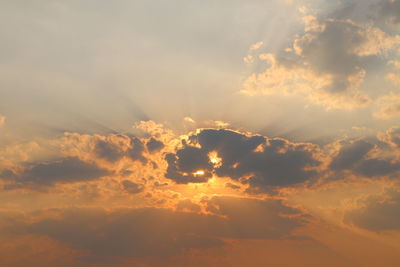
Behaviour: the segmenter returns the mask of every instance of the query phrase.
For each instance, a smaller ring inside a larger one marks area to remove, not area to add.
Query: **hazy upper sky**
[[[112,1],[100,0],[30,1],[15,0],[0,2],[0,228],[0,265],[9,266],[365,266],[400,266],[400,0],[228,0],[214,1],[174,0]]]

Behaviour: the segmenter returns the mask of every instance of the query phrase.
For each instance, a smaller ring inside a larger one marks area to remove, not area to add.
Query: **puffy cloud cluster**
[[[68,153],[75,154],[80,157],[92,157],[106,161],[111,163],[116,162],[124,158],[130,159],[134,161],[139,161],[146,164],[146,159],[143,154],[150,143],[150,149],[153,153],[155,151],[153,142],[158,142],[155,139],[149,140],[146,145],[142,139],[122,134],[112,134],[107,136],[95,135],[82,135],[74,133],[66,133],[63,142],[65,143],[64,148]]]
[[[268,192],[272,189],[295,186],[299,184],[312,185],[317,180],[321,182],[330,177],[336,177],[335,179],[351,179],[355,177],[372,178],[384,178],[397,179],[400,171],[398,128],[393,128],[384,133],[380,133],[377,137],[351,140],[344,140],[321,147],[307,143],[295,143],[279,138],[269,138],[264,136],[247,134],[225,129],[202,129],[182,140],[182,144],[177,148],[176,152],[166,154],[166,159],[168,166],[165,176],[179,184],[196,183],[205,183],[213,176],[219,178],[227,177],[248,187],[246,192]],[[227,182],[226,187],[234,189],[242,189],[236,184]]]
[[[369,178],[388,178],[395,179],[400,170],[399,143],[398,128],[393,128],[375,138],[352,140],[344,140],[324,146],[307,143],[297,143],[281,138],[274,138],[226,129],[200,129],[185,136],[175,136],[173,140],[160,135],[139,138],[121,134],[113,134],[106,136],[68,133],[56,141],[59,154],[48,159],[16,163],[2,164],[0,175],[3,188],[8,190],[22,188],[38,189],[63,184],[96,181],[104,177],[109,177],[115,180],[119,188],[130,194],[136,194],[145,191],[145,184],[160,188],[158,185],[168,184],[165,178],[172,180],[177,184],[206,183],[213,177],[220,179],[226,189],[233,190],[244,190],[248,193],[259,193],[276,191],[282,188],[300,185],[313,185],[316,181],[323,182],[327,177],[348,178],[360,177]]]
[[[317,173],[315,169],[320,163],[317,157],[318,148],[312,144],[300,143],[292,143],[284,139],[263,137],[258,135],[248,135],[230,130],[220,129],[203,129],[192,135],[188,139],[183,141],[183,145],[174,153],[170,153],[166,155],[168,166],[166,177],[171,179],[178,183],[200,183],[205,182],[214,174],[220,177],[227,177],[248,184],[252,187],[265,190],[271,187],[278,187],[289,186],[305,182],[315,177]]]
[[[113,134],[106,136],[69,133],[53,142],[61,149],[61,157],[22,163],[2,171],[3,198],[8,202],[7,195],[14,196],[20,193],[11,189],[25,188],[24,194],[32,198],[40,195],[42,203],[47,205],[45,210],[23,208],[25,215],[18,216],[14,219],[0,220],[0,226],[7,225],[6,231],[38,240],[47,239],[78,253],[80,260],[99,262],[120,263],[147,258],[164,259],[192,253],[203,253],[207,250],[226,248],[234,241],[253,240],[297,240],[305,228],[311,227],[315,220],[307,214],[314,210],[295,202],[297,193],[313,192],[315,199],[308,200],[314,208],[316,201],[332,209],[330,199],[326,205],[318,190],[347,183],[353,185],[380,183],[385,186],[398,180],[400,169],[399,128],[392,128],[374,138],[338,141],[324,146],[297,142],[227,129],[199,129],[186,135],[172,137],[171,132],[157,128],[158,133],[139,138],[121,134]],[[399,207],[397,193],[388,193],[378,199],[368,197],[373,190],[349,199],[344,200],[349,204],[343,211],[345,223],[373,231],[398,230],[393,213]],[[4,213],[13,205],[24,208],[25,202],[19,199],[6,206]],[[63,198],[53,203],[49,200]]]
[[[275,54],[270,53],[262,54],[258,57],[269,65],[264,72],[251,74],[245,81],[242,92],[250,95],[280,93],[301,95],[307,97],[313,102],[324,106],[329,109],[334,108],[351,109],[369,104],[372,99],[363,89],[363,84],[370,71],[375,71],[371,67],[378,64],[383,60],[387,60],[387,56],[399,45],[400,35],[393,34],[378,27],[377,23],[372,21],[358,21],[352,20],[350,15],[344,12],[337,12],[329,17],[305,15],[303,21],[305,25],[304,32],[293,39],[292,46]],[[397,2],[386,4],[397,6]],[[386,6],[381,10],[389,10]]]
[[[40,145],[36,144],[36,149],[42,149],[41,154],[46,155],[43,159],[36,159],[28,157],[28,161],[3,160],[0,165],[0,181],[3,185],[3,188],[8,190],[22,188],[39,189],[42,187],[49,187],[60,184],[95,181],[103,177],[125,176],[132,172],[130,169],[136,163],[148,166],[147,163],[153,163],[148,168],[152,169],[155,165],[149,158],[164,147],[164,144],[155,137],[145,138],[140,138],[123,134],[112,134],[105,136],[95,134],[93,135],[73,133],[66,133],[61,137],[54,140],[47,140],[46,144],[47,148],[40,148]],[[122,186],[128,193],[137,193],[143,191],[143,186],[132,181],[126,180],[122,182]]]

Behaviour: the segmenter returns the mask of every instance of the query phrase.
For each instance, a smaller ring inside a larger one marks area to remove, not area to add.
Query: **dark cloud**
[[[61,211],[57,219],[53,218],[43,220],[19,227],[25,228],[30,234],[44,235],[65,243],[76,249],[89,252],[91,258],[114,260],[135,257],[166,257],[182,253],[191,249],[203,249],[225,245],[224,238],[279,239],[289,236],[293,230],[303,224],[304,220],[295,216],[298,211],[287,207],[279,201],[267,200],[238,199],[229,197],[217,197],[204,201],[208,210],[217,215],[210,215],[151,208],[122,210],[113,212],[91,209],[70,209]],[[183,210],[189,206],[192,211],[195,204],[187,202],[180,203]]]
[[[282,139],[268,139],[265,137],[256,135],[250,136],[232,131],[220,129],[219,130],[207,129],[199,132],[198,134],[190,136],[189,140],[190,144],[185,143],[183,148],[179,149],[175,154],[168,154],[166,158],[168,163],[168,170],[166,177],[170,178],[179,183],[200,182],[205,182],[209,176],[208,173],[212,172],[221,177],[225,176],[237,180],[246,176],[250,176],[248,183],[252,186],[265,189],[271,186],[288,186],[303,182],[312,178],[316,175],[316,172],[306,168],[316,166],[320,163],[314,157],[315,148],[308,144],[294,144]],[[210,160],[208,156],[210,152],[216,153],[221,159],[221,165],[214,165]],[[197,177],[185,176],[181,173],[191,173],[199,169],[205,171],[205,175],[199,179]]]
[[[373,158],[375,159],[367,159],[363,161],[355,168],[355,172],[367,177],[384,176],[393,174],[398,171],[400,170],[400,162],[393,162],[389,160],[383,159],[379,159]]]
[[[207,152],[214,151],[214,150],[218,151],[218,155],[223,158],[224,162],[229,165],[233,164],[252,151],[265,142],[266,138],[258,135],[248,136],[243,134],[228,130],[220,129],[206,129],[195,135],[190,137],[191,141],[199,143],[203,150]]]
[[[359,71],[358,65],[360,63],[354,50],[366,41],[366,36],[362,35],[360,27],[346,21],[328,20],[324,24],[325,27],[323,31],[316,31],[309,35],[305,35],[297,41],[296,45],[300,50],[302,58],[311,65],[315,71],[323,73],[333,73],[337,77],[336,84],[345,83],[344,78]],[[335,90],[343,90],[344,88],[339,87]]]
[[[145,163],[148,161],[144,156],[143,153],[145,149],[143,142],[139,138],[135,137],[131,137],[121,134],[115,134],[108,136],[104,139],[96,139],[93,151],[96,156],[100,158],[104,159],[110,162],[115,162],[125,157]]]
[[[75,157],[70,157],[43,163],[39,163],[25,169],[22,173],[16,174],[12,174],[12,177],[7,177],[22,186],[26,185],[49,186],[53,185],[56,183],[68,183],[94,180],[107,175],[111,174],[111,172],[94,164],[85,162]]]
[[[356,174],[366,177],[391,176],[400,170],[400,164],[395,158],[379,158],[375,155],[368,155],[368,153],[374,150],[378,150],[380,155],[384,153],[393,153],[393,151],[385,151],[387,148],[386,144],[377,142],[377,139],[372,141],[379,143],[374,145],[370,142],[363,140],[359,140],[357,141],[343,145],[337,155],[333,158],[331,164],[328,166],[333,170],[338,171],[345,170],[349,170]]]
[[[168,183],[160,183],[159,181],[155,181],[153,184],[154,187],[159,187],[168,186]]]
[[[235,189],[236,190],[241,188],[241,187],[232,183],[229,182],[224,185],[228,188]]]
[[[176,154],[168,153],[165,158],[168,164],[167,172],[166,172],[165,176],[173,180],[179,184],[194,183],[198,183],[207,182],[211,175],[212,165],[209,161],[209,159],[206,152],[200,148],[194,147],[189,145],[185,145],[185,147],[177,151]],[[205,172],[203,175],[195,175],[194,173],[200,170]]]
[[[160,141],[153,138],[151,138],[146,144],[147,150],[151,153],[161,150],[163,147],[164,149],[164,144]]]
[[[122,181],[122,183],[123,186],[126,191],[132,194],[136,194],[142,192],[144,189],[142,185],[135,183],[129,180],[126,180]]]
[[[361,208],[348,212],[345,216],[344,220],[346,223],[350,223],[359,227],[373,231],[400,230],[400,191],[389,191],[382,197],[371,197],[366,200]]]
[[[354,165],[365,157],[365,156],[374,146],[370,143],[363,140],[358,140],[353,143],[343,146],[336,157],[334,157],[330,165],[330,169],[336,170],[351,169]]]
[[[143,163],[146,163],[147,161],[143,154],[144,150],[144,145],[142,141],[138,138],[134,137],[132,138],[131,139],[131,146],[127,152],[127,156],[133,160],[137,160]]]
[[[95,145],[94,152],[99,158],[102,158],[107,160],[111,162],[115,162],[123,157],[123,152],[120,147],[115,144],[102,140],[98,139]]]
[[[333,19],[327,19],[315,22],[321,24],[321,29],[309,31],[294,42],[294,46],[298,55],[297,64],[308,66],[316,75],[331,75],[331,82],[321,89],[331,94],[347,94],[354,98],[355,88],[358,86],[357,79],[351,77],[359,77],[362,79],[362,72],[375,52],[366,52],[364,47],[369,41],[371,36],[368,34],[364,26],[358,25],[346,19],[341,20]],[[367,55],[371,57],[364,57]]]

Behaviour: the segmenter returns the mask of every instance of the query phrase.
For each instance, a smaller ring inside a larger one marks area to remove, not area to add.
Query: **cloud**
[[[128,149],[127,154],[131,160],[137,160],[143,163],[144,163],[148,160],[143,156],[144,149],[144,145],[142,141],[138,138],[134,138],[131,138],[131,147]]]
[[[378,135],[378,138],[394,147],[396,150],[396,148],[400,148],[400,127],[393,127],[391,128],[385,132]]]
[[[179,206],[186,212],[163,209],[150,208],[132,209],[123,209],[107,212],[100,209],[85,209],[81,208],[57,209],[48,212],[43,210],[39,220],[13,223],[13,227],[34,235],[47,236],[70,246],[74,249],[89,252],[88,258],[97,261],[117,262],[127,258],[144,257],[150,257],[163,258],[187,252],[194,249],[204,249],[229,245],[225,239],[276,239],[289,238],[294,230],[304,224],[305,220],[297,210],[287,207],[279,200],[258,200],[228,197],[214,197],[203,201],[208,211],[213,214],[207,214],[188,212],[187,206],[193,211],[193,203],[184,202]]]
[[[161,150],[165,145],[160,141],[152,137],[146,144],[147,150],[151,153]]]
[[[329,167],[334,170],[352,169],[356,163],[363,159],[364,157],[374,146],[370,143],[364,140],[359,140],[352,143],[346,145],[341,148],[337,156],[333,158],[333,159]]]
[[[119,133],[102,136],[104,135],[92,134],[94,135],[66,132],[63,137],[59,141],[65,154],[72,155],[83,158],[98,159],[111,163],[114,163],[125,158],[146,163],[147,160],[144,155],[145,147],[142,139],[124,134]]]
[[[246,192],[268,192],[272,189],[294,186],[300,184],[311,184],[315,181],[324,178],[328,174],[345,179],[354,176],[369,178],[387,177],[393,179],[400,170],[397,143],[397,132],[395,127],[377,138],[341,141],[338,147],[335,143],[321,147],[308,143],[296,143],[280,138],[270,138],[254,134],[247,134],[225,129],[201,129],[184,139],[181,145],[177,147],[176,152],[167,154],[166,159],[168,166],[165,176],[179,184],[196,183],[205,183],[213,176],[218,178],[227,177],[248,187]],[[330,152],[332,147],[336,147],[335,153]],[[227,184],[229,188],[238,187]]]
[[[176,209],[179,211],[199,212],[201,211],[201,207],[197,204],[193,202],[189,199],[185,199],[180,201],[179,201],[176,206]]]
[[[377,99],[377,104],[376,102],[377,110],[373,113],[374,117],[382,119],[390,119],[394,117],[399,117],[400,115],[400,94],[396,94],[392,93],[391,94],[383,96]]]
[[[381,6],[380,15],[384,18],[388,20],[390,21],[388,22],[396,23],[396,24],[400,23],[400,1],[398,0],[387,0],[381,2]]]
[[[206,222],[217,225],[223,220],[214,216],[207,216],[190,213],[183,213],[151,208],[126,210],[107,213],[102,210],[87,209],[65,210],[60,214],[62,220],[49,219],[27,226],[29,233],[49,236],[57,240],[70,245],[76,249],[91,252],[93,258],[106,259],[117,261],[121,258],[142,257],[150,256],[155,257],[165,257],[180,253],[186,249],[214,247],[224,245],[223,241],[207,236],[208,231]]]
[[[395,148],[390,148],[387,143],[382,143],[378,138],[374,138],[369,141],[365,140],[357,140],[342,144],[337,154],[333,156],[329,167],[330,169],[338,172],[344,170],[350,171],[354,174],[370,178],[375,177],[386,176],[394,178],[397,178],[396,174],[400,169],[400,163],[397,157],[399,151]],[[379,137],[383,140],[383,136]]]
[[[1,126],[5,123],[6,117],[1,115],[0,116],[0,126]]]
[[[27,167],[19,173],[14,173],[11,171],[6,172],[6,176],[3,171],[3,178],[7,180],[12,180],[19,186],[27,186],[31,185],[36,186],[51,186],[57,183],[69,183],[94,180],[111,174],[111,172],[92,163],[88,163],[74,157],[63,158],[63,159],[40,163],[35,164],[32,166]]]
[[[105,159],[111,162],[114,162],[122,158],[123,156],[124,151],[121,150],[121,146],[111,141],[116,138],[112,137],[116,137],[118,138],[119,136],[111,136],[105,140],[99,139],[96,142],[94,148],[94,153],[100,158]]]
[[[311,144],[299,143],[292,143],[286,140],[277,138],[273,139],[257,135],[248,135],[230,130],[218,129],[203,129],[190,136],[187,142],[183,141],[183,147],[178,149],[175,153],[171,153],[166,156],[168,167],[166,177],[171,179],[178,183],[206,182],[211,177],[212,173],[220,177],[229,177],[235,180],[240,180],[248,184],[253,187],[264,189],[275,186],[289,186],[304,182],[314,177],[317,172],[311,168],[318,166],[319,162],[316,158],[317,148]],[[214,152],[220,160],[220,162],[212,162],[210,156]],[[205,172],[202,176],[195,175],[198,170]]]
[[[362,207],[351,211],[346,214],[344,220],[346,223],[350,223],[358,227],[377,232],[389,230],[400,230],[400,192],[392,189],[393,190],[387,190],[383,195],[379,196],[374,196],[370,197],[361,203]]]
[[[318,181],[322,182],[327,176],[343,179],[358,177],[371,178],[386,178],[395,179],[400,170],[397,128],[393,128],[375,138],[342,141],[322,146],[309,143],[292,142],[282,138],[274,138],[231,130],[230,129],[200,129],[182,136],[172,135],[167,130],[168,137],[163,136],[163,130],[154,136],[150,135],[144,139],[121,134],[114,134],[106,136],[69,133],[58,139],[51,142],[57,145],[49,149],[60,152],[49,157],[45,160],[14,162],[5,160],[1,170],[4,189],[8,189],[49,187],[58,184],[66,184],[78,182],[94,181],[104,176],[111,176],[115,183],[115,190],[136,194],[144,191],[146,180],[153,179],[154,186],[160,188],[165,184],[169,188],[176,184],[207,183],[213,176],[227,190],[244,191],[251,194],[258,193],[270,193],[286,187],[309,186]],[[166,183],[168,179],[175,183]],[[44,154],[49,152],[39,151]],[[162,153],[154,153],[161,150]]]
[[[168,168],[165,176],[173,180],[178,184],[195,183],[199,183],[206,182],[211,176],[212,165],[206,153],[202,149],[187,145],[183,149],[179,149],[176,154],[172,153],[167,154],[165,158],[168,164]],[[197,174],[198,171],[205,172]]]
[[[93,151],[96,156],[100,158],[104,159],[110,162],[114,162],[119,160],[123,158],[123,157],[127,157],[133,160],[137,160],[145,163],[146,159],[143,154],[145,148],[143,143],[140,139],[135,137],[131,137],[121,134],[113,134],[105,137],[99,136],[95,136],[98,138],[95,138]]]
[[[312,102],[328,108],[351,109],[367,105],[371,102],[371,97],[362,90],[363,83],[372,65],[376,65],[378,61],[385,60],[385,56],[399,44],[400,36],[385,32],[371,23],[354,22],[348,18],[339,18],[336,13],[336,17],[316,17],[312,15],[303,16],[304,28],[304,33],[296,36],[293,40],[291,47],[284,49],[278,53],[270,53],[260,54],[259,58],[269,64],[263,73],[251,73],[244,83],[242,93],[251,95],[266,94],[279,94],[300,95],[308,98]]]
[[[77,182],[93,181],[105,176],[110,176],[114,179],[119,179],[123,176],[135,176],[137,172],[133,169],[140,167],[140,176],[150,177],[158,166],[163,160],[162,156],[157,154],[151,154],[164,147],[164,143],[152,137],[148,138],[143,138],[117,133],[106,135],[66,132],[60,137],[53,139],[44,139],[28,144],[11,146],[0,152],[0,176],[5,189],[16,189],[20,188],[41,189],[40,186],[52,186],[58,184],[65,184]],[[133,192],[140,189],[134,189],[127,184],[120,186],[122,181],[118,181],[115,185],[120,189]]]
[[[263,200],[228,197],[223,195],[218,197],[212,197],[211,199],[204,201],[206,205],[206,210],[215,214],[224,216],[228,218],[227,229],[232,229],[227,231],[224,237],[231,238],[262,239],[279,239],[289,235],[293,230],[306,222],[305,218],[298,210],[286,206],[282,201],[270,199]]]
[[[254,61],[254,59],[253,52],[259,49],[263,44],[263,42],[261,41],[259,42],[255,42],[257,43],[252,44],[248,50],[248,52],[247,56],[243,58],[244,62],[249,63],[253,63]]]
[[[375,158],[371,159],[366,159],[363,161],[356,167],[355,172],[367,177],[384,176],[389,175],[393,175],[399,171],[400,169],[400,162],[383,159],[380,159]]]
[[[142,185],[135,183],[129,180],[124,180],[123,179],[122,184],[124,188],[128,193],[135,194],[142,192],[144,189]]]
[[[241,187],[235,184],[228,182],[224,185],[228,188],[230,188],[236,190],[241,189]]]
[[[392,66],[392,72],[389,72],[386,76],[386,80],[387,80],[392,83],[392,84],[396,86],[400,86],[400,61],[395,61],[395,60],[393,61],[389,61],[388,65]]]

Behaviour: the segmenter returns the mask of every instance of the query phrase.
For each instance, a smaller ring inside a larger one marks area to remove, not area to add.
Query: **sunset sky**
[[[343,266],[400,267],[400,0],[116,0],[41,0],[33,1],[13,0],[0,2],[0,266],[130,266],[173,267]]]

